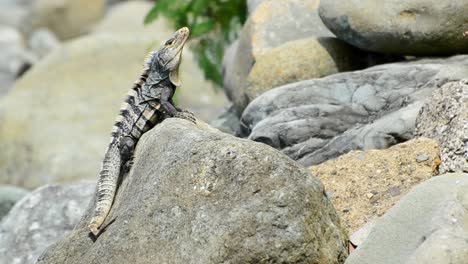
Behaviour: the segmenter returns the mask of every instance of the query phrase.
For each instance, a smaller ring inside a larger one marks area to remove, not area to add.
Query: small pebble
[[[369,200],[370,199],[374,196],[372,193],[367,193],[366,196]]]
[[[416,160],[418,163],[426,161],[430,158],[429,157],[427,154],[424,153],[419,155],[416,157]]]
[[[377,203],[380,197],[380,195],[374,195],[370,200],[370,201],[372,204]]]
[[[399,188],[395,186],[391,186],[393,187],[388,188],[388,190],[387,190],[392,197],[394,197],[400,195],[400,193],[401,193]]]

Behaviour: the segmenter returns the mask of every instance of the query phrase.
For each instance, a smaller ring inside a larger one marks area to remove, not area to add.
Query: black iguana
[[[97,195],[93,213],[88,228],[96,236],[100,233],[100,228],[110,211],[115,195],[120,174],[131,166],[132,157],[136,144],[141,136],[167,116],[183,118],[195,122],[193,115],[189,112],[181,110],[175,107],[172,98],[176,88],[180,84],[178,73],[183,48],[189,36],[189,29],[185,27],[178,30],[158,51],[150,53],[145,62],[143,71],[140,77],[129,92],[127,97],[122,106],[111,133],[111,140],[104,157],[97,185]]]

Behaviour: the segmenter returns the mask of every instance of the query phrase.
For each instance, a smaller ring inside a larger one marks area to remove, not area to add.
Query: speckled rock
[[[93,193],[95,184],[90,182],[83,182],[69,185],[47,185],[39,188],[27,195],[14,206],[9,213],[3,220],[0,225],[0,249],[1,263],[18,264],[33,264],[46,247],[65,236],[71,231],[82,215]]]
[[[263,55],[258,57],[247,78],[247,86],[245,87],[246,103],[250,102],[264,92],[279,86],[304,80],[318,78],[344,71],[349,71],[363,69],[391,59],[383,56],[362,51],[353,47],[338,39],[329,37],[318,38],[312,37],[288,42],[275,48],[266,51]]]
[[[322,0],[320,4],[319,13],[325,25],[339,38],[362,49],[377,52],[407,55],[443,55],[468,53],[468,39],[464,33],[468,28],[468,22],[466,18],[468,7],[466,0],[452,0],[448,1],[430,0],[405,1],[393,0],[378,1],[372,0],[350,0],[346,1],[332,0]]]
[[[367,223],[376,219],[388,210],[415,185],[430,178],[438,173],[437,167],[440,163],[439,154],[439,147],[436,140],[424,138],[417,138],[404,143],[398,144],[387,149],[379,150],[353,151],[318,165],[310,167],[312,174],[322,181],[342,221],[342,225],[351,234]],[[427,157],[423,162],[417,159],[421,156]]]
[[[197,126],[185,120],[173,118],[167,119],[143,136],[137,148],[134,166],[129,175],[124,178],[107,221],[112,221],[96,240],[92,239],[86,226],[90,210],[69,236],[48,249],[39,259],[38,264],[69,263],[102,263],[103,259],[111,263],[164,263],[342,263],[346,256],[346,235],[342,232],[336,212],[325,194],[322,184],[304,168],[270,147],[224,134],[202,123]]]
[[[455,172],[459,171],[468,172],[468,79],[457,82],[451,82],[434,91],[432,95],[421,110],[416,121],[416,134],[422,136],[433,138],[439,141],[441,148],[441,157],[442,163],[440,166],[441,173],[448,172]]]
[[[424,182],[413,189],[382,217],[377,220],[368,237],[349,257],[345,263],[349,264],[391,264],[400,263],[417,264],[421,263],[442,264],[463,264],[468,262],[468,174],[455,173],[438,176]]]
[[[290,157],[307,166],[314,165],[356,149],[381,149],[413,138],[416,118],[426,98],[430,96],[434,90],[450,80],[459,80],[468,76],[468,56],[461,55],[449,58],[437,59],[427,59],[380,65],[360,71],[341,73],[322,78],[299,82],[279,87],[264,93],[251,102],[244,112],[241,121],[240,135],[256,141],[262,142],[281,150]]]
[[[269,0],[256,3],[256,7],[249,16],[241,32],[233,60],[225,60],[228,64],[224,64],[224,86],[227,97],[234,103],[239,116],[246,105],[244,90],[246,83],[247,77],[252,67],[258,58],[270,49],[277,47],[289,41],[313,36],[320,37],[326,37],[333,36],[327,28],[322,23],[318,15],[318,10],[319,0]]]

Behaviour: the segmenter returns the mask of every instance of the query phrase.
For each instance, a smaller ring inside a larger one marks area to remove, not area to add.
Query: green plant
[[[145,17],[144,23],[148,24],[155,20],[159,15],[162,15],[172,22],[175,28],[186,26],[191,30],[192,41],[190,45],[194,52],[199,65],[202,69],[206,79],[210,80],[222,87],[221,65],[225,47],[236,38],[241,27],[246,19],[247,13],[246,0],[156,0],[154,6]]]

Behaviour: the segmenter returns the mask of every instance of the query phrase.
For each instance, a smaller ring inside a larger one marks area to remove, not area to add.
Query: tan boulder
[[[20,26],[26,35],[30,35],[35,29],[43,27],[49,28],[51,30],[62,40],[69,39],[76,37],[90,31],[91,27],[96,23],[104,16],[105,8],[105,0],[39,0],[32,2],[28,14],[23,22]]]

